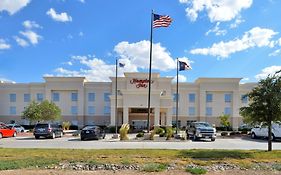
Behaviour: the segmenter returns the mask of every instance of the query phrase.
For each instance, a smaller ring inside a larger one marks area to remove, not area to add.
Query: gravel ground
[[[185,175],[189,175],[191,173],[187,173],[183,171],[173,170],[174,171],[161,172],[149,173],[145,172],[133,171],[127,171],[129,170],[123,171],[115,171],[117,172],[111,171],[102,171],[104,170],[98,171],[79,171],[59,170],[29,170],[23,169],[25,170],[20,169],[22,170],[12,170],[0,171],[0,175],[102,175],[153,175],[181,175],[181,174]],[[228,171],[216,172],[209,172],[205,175],[281,175],[281,172],[275,171],[256,171],[250,170],[246,171],[242,170],[226,170]]]

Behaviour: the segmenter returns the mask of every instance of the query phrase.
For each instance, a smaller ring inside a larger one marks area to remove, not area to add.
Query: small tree
[[[224,128],[226,131],[228,127],[229,129],[230,125],[229,118],[230,116],[225,114],[221,114],[223,115],[219,116],[221,126],[224,127]]]
[[[248,96],[250,100],[249,106],[244,107],[240,108],[240,113],[243,117],[245,122],[253,125],[258,124],[262,124],[268,127],[268,151],[272,151],[272,122],[281,121],[281,78],[280,74],[281,70],[272,75],[268,75],[266,79],[260,80],[257,86],[250,92],[245,96]]]
[[[44,101],[40,103],[33,101],[28,105],[22,113],[22,118],[27,119],[28,119],[31,121],[43,121],[56,120],[60,119],[61,115],[61,111],[59,107],[54,103],[47,100]]]

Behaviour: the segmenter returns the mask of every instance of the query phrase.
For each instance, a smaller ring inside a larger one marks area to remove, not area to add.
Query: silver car
[[[10,129],[11,128],[15,129],[17,133],[25,132],[25,128],[22,126],[18,124],[9,124],[7,125]]]

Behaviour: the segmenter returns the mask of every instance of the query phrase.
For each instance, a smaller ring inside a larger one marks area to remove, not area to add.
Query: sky
[[[104,82],[110,81],[109,77],[115,76],[115,60],[126,65],[122,68],[118,68],[118,76],[124,76],[123,72],[148,72],[149,64],[151,17],[152,10],[158,15],[169,15],[173,20],[171,25],[166,28],[153,28],[153,42],[152,72],[164,77],[175,77],[177,73],[176,67],[177,59],[184,61],[191,66],[191,70],[179,72],[179,82],[192,82],[201,77],[209,77],[242,78],[241,83],[256,82],[270,74],[281,69],[281,0],[163,0],[155,0],[151,1],[139,0],[23,0],[0,0],[0,80],[6,82],[26,83],[33,82],[44,82],[43,76],[85,76],[88,81]]]

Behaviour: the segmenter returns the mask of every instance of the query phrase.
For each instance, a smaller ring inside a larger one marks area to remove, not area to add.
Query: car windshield
[[[213,127],[208,123],[195,123],[195,126],[198,127]]]
[[[38,124],[37,123],[36,128],[44,128],[48,127],[48,124]]]
[[[86,126],[81,130],[89,130],[96,129],[96,126]]]

